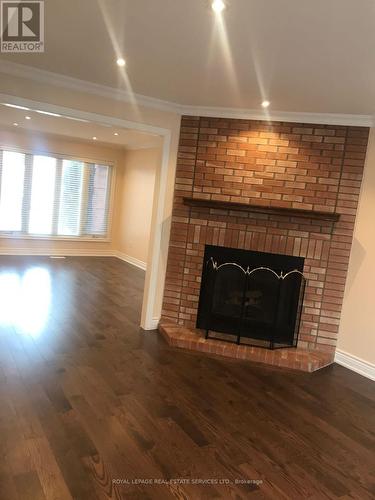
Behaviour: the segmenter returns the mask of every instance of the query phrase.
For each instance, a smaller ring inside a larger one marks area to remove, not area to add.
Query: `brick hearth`
[[[270,350],[251,346],[239,345],[212,339],[205,339],[203,333],[198,330],[188,329],[174,324],[160,323],[159,330],[170,345],[176,347],[228,357],[235,359],[247,360],[255,362],[309,372],[313,372],[330,364],[333,362],[333,354],[329,352],[296,348]]]
[[[300,363],[314,370],[320,367],[318,359],[332,361],[334,355],[359,194],[363,171],[368,135],[368,128],[208,118],[183,117],[178,157],[171,233],[161,325],[177,326],[167,338],[174,345],[195,349],[197,344],[208,352],[237,356],[242,348],[218,341],[202,341],[195,330],[204,250],[206,244],[305,257],[304,272],[308,279],[300,330],[298,348],[255,354],[247,347],[245,359],[265,358],[255,360],[295,368]],[[302,218],[292,215],[231,210],[229,206],[224,209],[184,204],[184,197],[206,200],[251,204],[259,206],[339,214],[339,221],[314,218]]]

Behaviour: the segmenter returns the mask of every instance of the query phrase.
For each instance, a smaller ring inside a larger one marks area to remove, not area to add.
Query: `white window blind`
[[[4,150],[0,149],[0,234],[52,237],[93,238],[104,238],[108,236],[110,212],[109,208],[112,173],[113,168],[109,165],[104,165],[65,158],[53,155],[36,155]]]

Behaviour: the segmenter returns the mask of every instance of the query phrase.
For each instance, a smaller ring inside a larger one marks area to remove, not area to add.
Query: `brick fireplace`
[[[333,361],[357,207],[369,132],[367,128],[355,127],[194,117],[184,116],[182,122],[177,167],[172,223],[162,315],[159,328],[169,342],[176,346],[309,371],[313,371]],[[255,347],[239,346],[205,338],[196,325],[204,253],[206,244],[253,251],[304,257],[304,275],[308,278],[300,323],[298,346],[294,349],[271,351]]]

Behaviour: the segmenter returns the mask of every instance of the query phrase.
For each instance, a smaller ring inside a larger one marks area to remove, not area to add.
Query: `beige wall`
[[[358,357],[370,363],[375,363],[375,293],[374,289],[375,279],[375,129],[371,129],[369,144],[361,193],[351,254],[339,334],[337,349]]]
[[[112,163],[116,169],[116,176],[120,179],[124,160],[124,152],[118,149],[67,139],[51,135],[32,133],[20,130],[15,131],[0,129],[0,147],[15,147],[29,151],[34,151],[68,155],[81,159],[88,159]],[[119,205],[121,196],[119,192],[120,182],[115,181],[113,205],[114,209],[113,213],[114,217],[111,233],[109,235],[109,241],[104,242],[92,241],[74,241],[19,238],[0,238],[0,254],[9,253],[36,252],[65,253],[82,253],[87,252],[101,254],[113,251],[115,238],[114,230],[117,225],[116,217],[119,211],[115,209]]]
[[[117,209],[119,212],[117,215],[117,225],[114,236],[115,240],[114,243],[116,248],[123,256],[127,256],[147,264],[148,251],[150,240],[151,223],[156,174],[157,170],[160,168],[161,156],[161,150],[157,149],[142,149],[140,150],[132,150],[125,153],[124,165],[119,192],[120,204]]]

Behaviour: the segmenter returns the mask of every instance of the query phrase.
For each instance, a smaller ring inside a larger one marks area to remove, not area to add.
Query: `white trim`
[[[117,258],[145,271],[146,269],[147,263],[120,252],[107,249],[100,250],[80,249],[73,248],[67,249],[37,249],[29,247],[22,248],[0,249],[0,256],[60,256],[67,257],[71,256],[94,257],[113,257]]]
[[[245,119],[267,121],[276,121],[297,123],[310,124],[319,124],[336,125],[374,127],[375,122],[373,115],[364,115],[348,114],[295,112],[279,111],[266,111],[247,109],[212,107],[203,107],[181,106],[184,115],[198,116],[222,118]]]
[[[158,250],[149,251],[148,264],[152,271],[150,276],[146,275],[146,287],[148,284],[148,291],[147,300],[143,302],[141,318],[141,327],[145,330],[150,330],[154,329],[154,307],[158,283],[159,273],[159,265],[161,254],[162,239],[164,223],[163,217],[165,205],[167,185],[168,169],[170,155],[171,137],[171,133],[169,130],[164,138],[163,151],[159,181],[158,192],[155,191],[155,196],[157,196],[156,207],[155,228],[152,242],[150,248]],[[162,287],[164,290],[164,282]]]
[[[109,250],[102,250],[76,249],[38,249],[26,247],[24,248],[0,249],[0,255],[19,256],[71,256],[94,257],[113,257],[114,255],[113,251]]]
[[[335,357],[335,362],[363,376],[375,381],[375,364],[366,361],[358,357],[341,350],[336,350]]]
[[[115,257],[132,265],[146,271],[147,263],[130,256],[118,251],[106,250],[75,249],[36,249],[27,247],[25,248],[0,249],[0,256],[6,255],[11,256],[71,256],[94,257]],[[153,318],[153,321],[160,320],[157,318]]]
[[[0,239],[22,240],[53,241],[68,241],[83,242],[105,243],[109,243],[112,241],[110,237],[103,237],[105,238],[97,237],[93,237],[81,236],[73,237],[53,235],[32,235],[15,232],[14,233],[10,232],[0,231]],[[110,231],[107,232],[110,233]]]
[[[373,115],[325,113],[291,112],[218,107],[212,107],[185,105],[137,94],[133,94],[123,89],[119,89],[39,69],[29,66],[2,60],[0,64],[0,72],[6,74],[46,84],[125,102],[132,102],[136,101],[138,105],[182,115],[219,117],[226,118],[263,120],[270,121],[280,121],[300,123],[363,126],[372,127],[375,123]],[[59,114],[58,107],[50,105],[50,111]],[[34,109],[44,110],[40,106]],[[5,101],[15,105],[12,101]],[[88,119],[83,117],[80,119]]]
[[[119,251],[114,251],[113,254],[116,257],[121,260],[131,264],[145,271],[147,267],[147,263]]]
[[[153,317],[151,322],[149,324],[147,329],[143,329],[146,331],[157,330],[160,321],[160,317]]]
[[[162,100],[138,94],[134,94],[124,89],[115,88],[68,76],[61,74],[39,69],[29,66],[16,63],[10,61],[0,60],[0,72],[6,74],[35,81],[41,83],[47,84],[81,92],[87,93],[115,100],[133,103],[135,99],[139,105],[174,113],[178,107],[177,103]]]
[[[65,106],[56,105],[19,97],[8,94],[0,93],[0,102],[18,105],[27,107],[31,110],[37,110],[52,112],[63,115],[63,116],[95,123],[105,126],[128,128],[153,134],[164,136],[167,130],[163,128],[139,122],[135,122],[114,117],[65,107]],[[0,73],[1,71],[1,60],[0,62]]]

